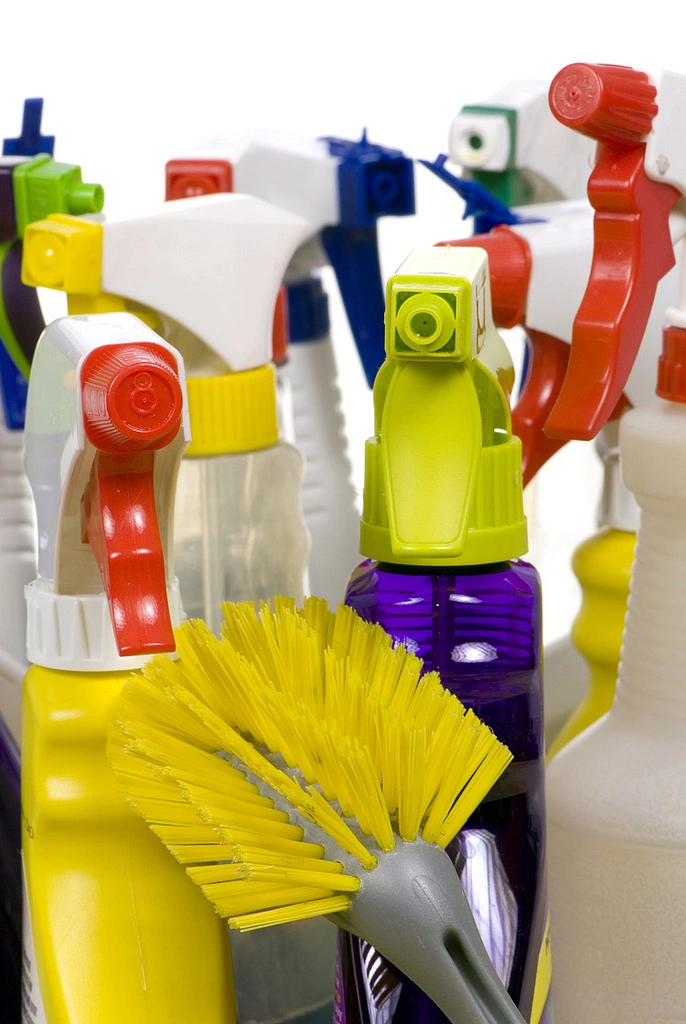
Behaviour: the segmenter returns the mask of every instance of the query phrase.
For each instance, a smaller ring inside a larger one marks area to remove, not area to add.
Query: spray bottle
[[[19,773],[19,750],[21,739],[21,686],[28,664],[25,657],[26,619],[24,589],[36,575],[36,534],[34,504],[23,466],[24,424],[28,372],[37,340],[44,326],[36,291],[20,282],[23,236],[26,225],[51,210],[98,211],[104,200],[101,187],[82,183],[80,168],[51,160],[55,138],[41,134],[42,99],[25,100],[22,129],[18,138],[4,139],[0,168],[0,715],[0,867],[0,1004],[12,1019],[19,1019],[21,980],[21,918],[22,896],[20,848],[21,823]]]
[[[192,440],[180,469],[175,528],[175,557],[186,614],[205,619],[216,630],[221,625],[221,601],[266,599],[278,592],[301,598],[307,555],[307,538],[298,509],[302,461],[297,450],[279,441],[271,334],[274,307],[285,264],[306,230],[302,220],[252,196],[218,195],[166,203],[148,215],[95,225],[76,218],[51,217],[30,226],[25,249],[24,280],[65,289],[71,313],[126,307],[147,318],[183,355],[187,369]],[[45,256],[65,238],[66,255],[50,280],[44,271]]]
[[[488,233],[449,243],[481,246],[489,252],[495,323],[503,328],[523,325],[528,341],[524,383],[513,416],[513,429],[522,440],[525,486],[566,441],[546,436],[543,427],[560,393],[568,365],[573,320],[590,273],[593,247],[592,206],[576,201],[539,203],[508,212],[507,220],[491,231],[494,220],[480,216]],[[570,635],[545,647],[546,734],[549,756],[608,710],[613,698],[638,520],[638,506],[620,479],[617,443],[618,417],[633,404],[641,404],[650,394],[654,361],[660,349],[662,310],[677,297],[678,275],[674,269],[660,281],[652,308],[643,349],[612,415],[597,442],[603,465],[603,486],[598,519],[599,532],[581,544],[571,563],[582,589],[582,605]],[[528,194],[537,199],[536,180],[571,196],[582,194],[578,181],[573,185],[572,164],[557,162],[557,151],[574,157],[576,172],[585,175],[595,140],[577,134],[581,149],[552,146],[559,133],[558,109],[541,106],[537,88],[508,86],[521,100],[530,95],[524,127],[509,117],[512,140],[505,181],[529,182]],[[451,159],[463,159],[465,172],[495,188],[500,178],[490,166],[504,128],[506,111],[488,107],[477,116],[477,108],[465,119],[459,114],[451,131]],[[440,161],[428,167],[461,192],[464,184],[446,171]],[[551,143],[541,149],[541,139]]]
[[[155,652],[174,650],[172,626],[183,617],[172,553],[173,494],[179,463],[189,437],[183,364],[177,352],[131,315],[62,318],[45,329],[35,352],[27,402],[26,467],[34,495],[40,539],[38,577],[27,589],[27,652],[32,664],[24,685],[22,772],[23,852],[26,881],[24,948],[23,1021],[53,1024],[106,1024],[117,1021],[232,1021],[234,1017],[230,954],[225,929],[196,893],[186,874],[159,855],[158,844],[125,805],[104,755],[110,709],[130,671]]]
[[[292,257],[285,275],[288,294],[290,349],[287,373],[292,384],[295,438],[306,459],[302,510],[312,541],[309,569],[312,591],[337,606],[353,559],[357,556],[357,512],[351,484],[333,348],[330,337],[328,299],[318,270],[328,264],[333,268],[349,322],[370,388],[383,359],[383,287],[379,258],[377,223],[380,217],[415,213],[413,165],[401,152],[368,142],[366,132],[358,142],[334,138],[311,140],[275,135],[256,135],[234,146],[218,141],[200,151],[197,158],[169,161],[167,171],[167,199],[231,190],[256,195],[305,218],[309,226],[308,236]]]
[[[221,627],[221,601],[266,600],[279,593],[302,599],[309,541],[299,508],[303,458],[295,448],[279,440],[272,346],[272,317],[286,265],[308,229],[301,219],[256,197],[233,194],[169,201],[147,216],[92,225],[76,219],[52,218],[31,226],[25,249],[24,274],[27,281],[45,283],[43,254],[57,248],[55,239],[66,238],[67,255],[51,283],[68,291],[70,312],[112,307],[135,309],[155,322],[159,331],[182,353],[186,367],[192,440],[179,469],[175,525],[175,561],[186,615],[204,618],[216,632]],[[330,1018],[335,960],[335,929],[324,919],[232,938],[237,984],[236,994],[241,1020],[269,1021]],[[266,970],[271,974],[271,985],[263,984]]]
[[[514,764],[450,849],[490,958],[524,1017],[536,1023],[545,1018],[550,975],[545,940],[546,921],[543,720],[540,655],[540,586],[535,568],[518,560],[528,546],[522,499],[520,441],[512,435],[508,398],[513,382],[513,365],[492,320],[487,255],[481,249],[441,247],[414,252],[387,285],[386,360],[375,381],[375,436],[367,442],[364,506],[359,545],[366,558],[350,577],[345,601],[367,620],[377,622],[424,660],[425,668],[439,670],[443,683],[487,722],[514,753]],[[433,1019],[438,1012],[423,994],[363,942],[342,936],[338,992],[346,1022],[375,1020],[380,1013],[395,1023]]]
[[[520,207],[563,200],[582,199],[585,195],[589,159],[593,150],[593,143],[583,136],[566,134],[551,114],[548,104],[548,83],[544,81],[527,80],[510,82],[482,103],[464,105],[452,122],[449,135],[450,162],[461,166],[464,176],[482,185],[509,207]]]
[[[26,622],[23,589],[35,576],[36,559],[34,507],[23,467],[23,433],[27,384],[33,353],[44,323],[35,289],[22,284],[21,269],[24,235],[28,225],[50,213],[95,214],[103,208],[104,196],[101,185],[83,183],[80,167],[52,160],[54,137],[40,134],[42,99],[26,100],[20,137],[4,140],[0,168],[0,579],[0,710],[16,743],[20,743],[21,680],[27,668],[25,653]]]
[[[556,1021],[612,1024],[683,1019],[686,985],[682,967],[686,953],[681,905],[686,878],[685,784],[683,679],[686,662],[681,616],[683,607],[686,440],[684,362],[686,351],[686,282],[682,276],[679,305],[668,309],[656,391],[661,400],[625,413],[619,426],[623,479],[640,506],[641,516],[616,696],[610,712],[552,759],[548,777],[551,913],[555,963],[554,993]],[[686,234],[686,151],[681,125],[686,104],[686,77],[665,72],[655,79],[626,67],[571,65],[555,80],[567,123],[598,138],[602,144],[591,180],[597,195],[593,269],[575,324],[567,379],[546,428],[557,436],[589,438],[602,426],[623,388],[639,351],[657,281],[673,265],[673,243]]]

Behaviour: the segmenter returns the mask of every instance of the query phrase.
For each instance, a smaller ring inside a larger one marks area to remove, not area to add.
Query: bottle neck
[[[505,571],[512,565],[512,561],[503,561],[491,563],[484,563],[471,566],[458,565],[454,566],[409,565],[392,562],[376,561],[377,570],[402,575],[427,577],[436,576],[455,577],[480,575]]]
[[[683,626],[683,610],[686,605],[686,535],[683,503],[652,498],[640,497],[641,519],[624,634],[617,692],[617,707],[672,719],[686,720],[686,686],[683,679],[686,666],[686,631]]]

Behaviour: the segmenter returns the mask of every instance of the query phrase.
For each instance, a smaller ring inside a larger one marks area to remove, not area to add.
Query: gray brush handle
[[[526,1024],[495,971],[483,944],[462,886],[450,858],[439,848],[419,840],[412,843],[400,843],[394,851],[381,857],[378,867],[363,875],[362,886],[349,911],[330,917],[340,926],[365,940],[424,991],[439,1007],[453,1024]]]

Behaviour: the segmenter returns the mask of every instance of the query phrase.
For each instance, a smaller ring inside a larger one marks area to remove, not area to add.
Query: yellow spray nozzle
[[[46,287],[64,291],[71,294],[96,295],[100,293],[101,279],[103,229],[99,223],[59,214],[54,214],[45,219],[31,223],[25,228],[22,270],[22,279],[24,284],[35,287]]]
[[[524,553],[527,545],[521,493],[521,446],[512,436],[508,400],[513,374],[511,359],[492,321],[487,256],[483,249],[441,247],[414,251],[388,283],[386,314],[386,359],[374,385],[376,436],[367,443],[364,511],[361,526],[361,553],[382,561],[420,565],[455,565],[502,561]]]

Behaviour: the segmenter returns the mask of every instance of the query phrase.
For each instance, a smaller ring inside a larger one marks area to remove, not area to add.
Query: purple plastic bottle
[[[515,756],[511,765],[448,849],[468,898],[487,952],[522,1015],[533,1024],[546,1021],[549,978],[546,943],[545,833],[540,581],[534,567],[517,560],[528,548],[522,493],[521,444],[512,434],[508,395],[514,377],[508,352],[493,325],[486,253],[478,248],[442,247],[414,251],[387,285],[385,360],[374,384],[375,436],[367,442],[360,550],[367,559],[351,575],[345,601],[365,619],[378,624],[422,659],[426,670],[438,670],[444,685],[488,724]],[[335,1011],[338,1024],[438,1024],[445,1019],[435,1004],[362,940],[341,934]]]
[[[545,844],[543,715],[540,665],[541,639],[540,583],[537,571],[523,560],[466,568],[423,569],[366,560],[351,574],[345,601],[367,620],[378,624],[423,659],[426,670],[439,670],[444,685],[486,722],[515,755],[512,765],[448,850],[458,870],[485,945],[500,976],[525,1017],[530,1020],[539,956],[546,925],[544,858]],[[337,1003],[339,1019],[349,1024],[436,1024],[445,1020],[437,1006],[366,943],[341,932]]]

